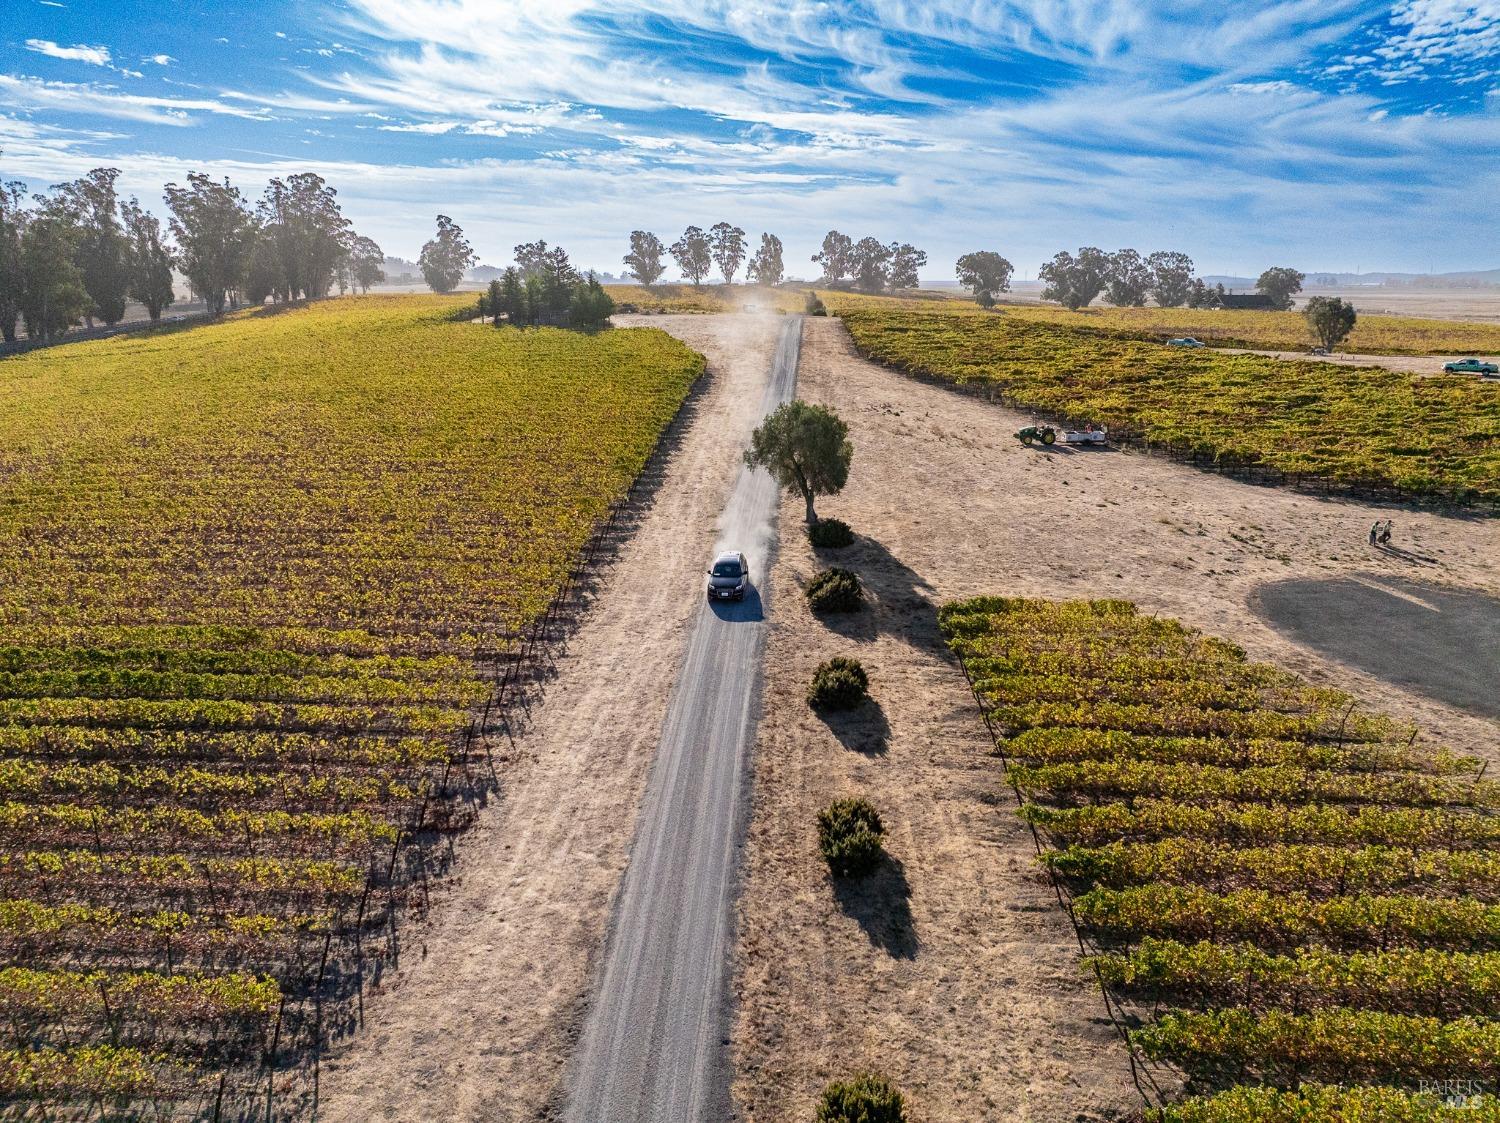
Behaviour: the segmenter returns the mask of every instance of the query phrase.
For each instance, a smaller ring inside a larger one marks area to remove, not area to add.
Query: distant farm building
[[[1221,306],[1226,309],[1245,310],[1276,310],[1276,306],[1270,297],[1263,294],[1225,294],[1220,297]]]

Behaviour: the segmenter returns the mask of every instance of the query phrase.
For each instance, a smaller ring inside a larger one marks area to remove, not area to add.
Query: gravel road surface
[[[728,1118],[726,981],[731,947],[731,909],[744,824],[745,780],[759,702],[760,666],[766,631],[763,608],[779,489],[764,471],[741,471],[721,521],[718,548],[745,551],[755,586],[741,603],[705,603],[697,617],[667,714],[612,923],[600,977],[573,1067],[567,1119],[575,1123],[687,1123]],[[801,317],[789,317],[779,339],[763,406],[767,412],[793,396],[800,342]]]

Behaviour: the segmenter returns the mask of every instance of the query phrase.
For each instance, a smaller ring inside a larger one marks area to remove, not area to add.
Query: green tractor
[[[1034,442],[1038,442],[1044,445],[1053,445],[1057,438],[1056,430],[1050,426],[1032,424],[1025,427],[1016,432],[1015,436],[1024,445],[1030,446]]]

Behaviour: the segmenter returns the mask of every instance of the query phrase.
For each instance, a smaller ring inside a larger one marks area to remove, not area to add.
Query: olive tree
[[[1323,347],[1331,351],[1349,335],[1355,325],[1357,317],[1355,307],[1339,298],[1316,296],[1309,299],[1302,312],[1313,334]]]
[[[751,467],[765,467],[781,487],[799,493],[805,502],[807,524],[817,524],[814,497],[838,493],[846,485],[852,454],[847,425],[827,408],[794,400],[779,406],[751,435],[751,446],[744,454],[745,463]]]

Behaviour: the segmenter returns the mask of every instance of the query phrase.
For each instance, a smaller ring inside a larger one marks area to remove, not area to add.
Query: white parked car
[[[1168,346],[1191,348],[1201,348],[1207,345],[1193,337],[1179,337],[1170,339],[1166,342]]]

